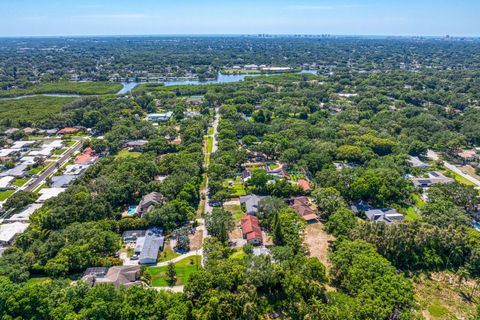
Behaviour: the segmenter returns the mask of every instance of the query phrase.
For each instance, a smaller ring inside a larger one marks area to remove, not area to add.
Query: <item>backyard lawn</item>
[[[12,183],[12,185],[18,187],[22,187],[27,182],[31,179],[27,177],[25,178],[19,178],[15,179]]]
[[[225,187],[229,187],[228,188],[232,197],[237,197],[246,195],[246,190],[242,180],[239,176],[234,179],[226,179],[223,183]],[[233,182],[233,186],[229,186],[229,181]]]
[[[405,214],[405,220],[408,221],[414,221],[420,219],[420,215],[417,213],[413,207],[408,207]]]
[[[119,151],[117,155],[116,156],[117,159],[133,158],[137,158],[141,156],[141,153],[139,152],[131,152],[126,149],[122,149],[124,150]]]
[[[173,251],[170,246],[169,244],[168,244],[164,246],[164,250],[160,253],[157,261],[160,262],[168,261],[173,259],[174,258],[179,256],[179,254]]]
[[[0,194],[0,201],[4,201],[5,200],[16,191],[14,190],[4,190],[6,191],[1,191]]]
[[[176,281],[175,285],[185,285],[190,277],[191,274],[197,271],[201,268],[201,255],[194,256],[188,257],[174,264],[176,272],[177,281]],[[168,266],[163,266],[161,267],[149,267],[149,270],[152,276],[152,286],[157,287],[162,287],[169,286],[168,281],[167,272]]]

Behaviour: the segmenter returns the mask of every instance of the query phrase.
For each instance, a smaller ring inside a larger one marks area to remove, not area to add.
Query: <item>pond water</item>
[[[203,81],[198,80],[184,79],[174,80],[170,80],[162,82],[151,82],[154,83],[164,83],[165,86],[186,85],[200,85],[209,84],[230,83],[242,81],[247,77],[258,76],[270,76],[274,74],[225,74],[219,73],[216,79]],[[30,97],[40,96],[61,97],[80,97],[80,95],[68,94],[62,94],[42,94],[26,95],[14,97],[4,98],[0,98],[0,100],[18,100]],[[116,93],[118,94],[128,94],[138,85],[146,82],[122,82],[123,88]],[[307,74],[317,74],[317,70],[304,70],[299,73]]]

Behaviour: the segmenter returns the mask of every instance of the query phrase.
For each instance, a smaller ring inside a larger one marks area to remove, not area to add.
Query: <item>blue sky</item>
[[[0,15],[0,36],[79,35],[121,35],[144,34],[254,34],[261,33],[284,34],[298,34],[383,35],[439,35],[480,36],[480,0],[405,0],[401,1],[393,0],[315,0],[222,0],[64,0],[1,0]]]

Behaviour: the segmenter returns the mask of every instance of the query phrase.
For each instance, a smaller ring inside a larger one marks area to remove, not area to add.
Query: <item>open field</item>
[[[177,280],[175,284],[177,286],[186,284],[191,274],[197,271],[201,268],[201,256],[192,256],[179,261],[173,265],[175,266]],[[167,275],[168,266],[161,267],[149,267],[152,277],[152,286],[156,287],[160,287],[169,286]]]
[[[35,97],[30,97],[18,100],[0,100],[0,119],[10,119],[13,123],[15,127],[19,121],[36,122],[47,119],[61,112],[62,107],[75,100],[77,98],[69,97],[56,97],[39,96]]]
[[[72,94],[87,95],[110,94],[117,93],[123,86],[123,84],[111,82],[52,82],[50,83],[42,83],[34,85],[31,87],[24,89],[0,90],[0,97],[13,97],[25,95],[40,94]]]
[[[132,158],[137,158],[141,156],[141,153],[139,152],[131,152],[126,149],[122,149],[124,150],[119,151],[117,155],[116,156],[117,159]]]
[[[462,293],[464,291],[470,289],[465,287],[459,288],[457,284],[453,284],[437,279],[433,280],[424,275],[420,275],[418,281],[414,284],[415,292],[415,299],[417,303],[417,309],[421,316],[428,320],[436,320],[473,319],[476,313],[476,303],[466,300]]]
[[[328,269],[330,265],[330,262],[328,258],[329,243],[336,239],[331,235],[326,232],[323,223],[315,223],[307,225],[304,236],[304,241],[307,246],[312,257],[317,257],[326,267]]]

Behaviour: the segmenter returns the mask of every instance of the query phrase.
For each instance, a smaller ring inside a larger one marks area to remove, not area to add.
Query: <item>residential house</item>
[[[471,162],[477,159],[477,154],[476,150],[472,149],[474,150],[462,150],[458,151],[456,155],[465,163]]]
[[[44,157],[48,157],[52,154],[54,149],[50,147],[46,147],[39,149],[30,151],[28,154],[30,156],[32,156],[37,157],[35,156]]]
[[[123,242],[126,243],[136,242],[139,237],[145,237],[146,231],[147,230],[129,230],[123,232],[122,235]]]
[[[242,171],[241,178],[244,183],[245,182],[251,179],[252,175],[252,171],[248,169],[246,169]]]
[[[431,171],[432,172],[428,172],[428,178],[418,177],[416,177],[412,178],[412,181],[415,186],[415,187],[426,188],[430,187],[435,184],[444,184],[453,183],[455,179],[447,177],[440,173],[439,172]]]
[[[252,194],[253,195],[241,196],[240,199],[240,204],[245,205],[246,213],[249,215],[256,215],[258,211],[258,207],[260,200],[264,198],[263,196],[259,196]]]
[[[247,243],[254,245],[260,245],[263,243],[263,239],[259,221],[257,217],[249,215],[242,217],[241,222],[241,226],[243,238],[247,240]]]
[[[140,254],[139,259],[139,263],[144,265],[149,264],[155,264],[157,261],[159,251],[163,249],[164,241],[163,230],[159,228],[149,228],[146,233],[144,242]]]
[[[29,222],[29,219],[32,214],[38,209],[42,207],[42,204],[34,203],[29,205],[16,214],[14,214],[5,220],[5,221],[12,222],[25,222],[23,223]]]
[[[0,245],[6,246],[7,245],[11,245],[16,237],[17,235],[22,233],[28,228],[29,224],[28,223],[16,222],[12,222],[14,223],[10,223],[2,224],[0,226]]]
[[[81,279],[91,285],[89,286],[93,286],[105,284],[113,284],[116,289],[123,287],[140,286],[144,284],[140,281],[141,271],[141,267],[137,265],[127,265],[123,266],[116,266],[109,268],[107,272],[104,267],[88,268]]]
[[[62,129],[57,132],[57,134],[63,135],[66,134],[73,134],[78,132],[80,130],[77,128],[70,127],[66,127]]]
[[[74,164],[72,165],[67,165],[65,168],[64,174],[67,175],[78,175],[82,173],[85,170],[91,166],[89,165],[84,165]]]
[[[172,117],[173,113],[174,112],[169,111],[170,112],[160,113],[152,113],[147,115],[147,121],[160,121],[165,122],[169,120]]]
[[[364,212],[368,220],[375,222],[382,222],[386,224],[391,224],[400,221],[404,221],[404,216],[395,209],[389,208],[375,208],[364,202],[360,202],[351,206],[351,210],[357,214],[361,212]]]
[[[11,189],[15,189],[11,186],[11,182],[16,179],[12,176],[5,176],[0,178],[0,191],[8,190]]]
[[[27,150],[29,145],[31,145],[35,143],[34,141],[15,141],[11,147],[9,148],[14,149],[18,149],[23,151]]]
[[[130,141],[126,143],[125,142],[125,147],[126,147],[131,151],[138,152],[142,152],[145,145],[149,143],[148,142],[147,140],[133,140],[135,141]]]
[[[12,176],[18,178],[22,178],[26,176],[27,176],[26,170],[28,169],[28,165],[24,164],[19,164],[13,168],[6,171],[0,173],[0,177],[8,176]]]
[[[427,168],[429,165],[426,163],[420,160],[418,157],[410,156],[411,157],[407,160],[411,165],[412,167],[417,168]]]
[[[136,214],[140,216],[141,218],[145,214],[152,210],[155,205],[163,205],[165,200],[163,195],[161,193],[157,192],[151,192],[143,197],[140,202],[136,210]]]
[[[79,165],[91,165],[95,163],[97,161],[98,157],[90,154],[83,153],[81,154],[76,156],[75,161],[74,159],[74,164]]]
[[[64,142],[61,140],[58,139],[49,141],[43,143],[42,148],[46,148],[59,149],[63,147],[64,146]]]
[[[9,135],[14,133],[20,130],[17,128],[10,128],[8,129],[3,132],[5,135]]]
[[[57,196],[66,190],[65,188],[44,188],[37,192],[41,195],[40,196],[36,201],[38,203],[42,203],[49,199]]]
[[[60,176],[53,176],[51,179],[51,187],[56,188],[64,188],[68,187],[69,184],[77,178],[77,176],[75,175],[62,175]]]
[[[289,178],[289,175],[287,171],[286,170],[286,164],[281,164],[276,168],[271,170],[269,165],[265,165],[265,169],[268,174],[281,179],[285,178]]]
[[[293,198],[290,202],[291,203],[290,207],[300,216],[307,222],[309,223],[313,223],[318,221],[318,217],[316,212],[311,207],[309,201],[307,197],[295,197],[297,198]]]

